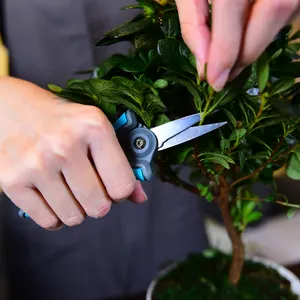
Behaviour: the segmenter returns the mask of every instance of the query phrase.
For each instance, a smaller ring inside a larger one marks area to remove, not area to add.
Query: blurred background
[[[300,236],[299,232],[300,226],[300,212],[295,214],[292,220],[288,220],[285,211],[280,207],[278,208],[273,205],[265,207],[266,216],[262,223],[248,229],[244,236],[247,252],[250,255],[259,255],[284,265],[289,268],[300,277]],[[231,251],[229,240],[220,220],[220,217],[216,208],[210,205],[204,205],[203,209],[207,211],[206,228],[211,245],[227,252]],[[300,204],[300,184],[285,177],[284,170],[277,174],[278,185],[281,193],[287,196],[290,202]],[[9,56],[7,51],[2,45],[0,36],[0,76],[4,76],[8,74]],[[5,300],[5,278],[3,270],[3,258],[1,255],[1,236],[0,238],[0,299]],[[295,23],[294,30],[300,29],[300,17]],[[257,186],[263,192],[265,187]]]

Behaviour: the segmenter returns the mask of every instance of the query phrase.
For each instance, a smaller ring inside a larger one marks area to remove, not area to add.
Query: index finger
[[[209,16],[208,1],[206,0],[176,0],[176,3],[178,10],[181,27],[182,36],[185,42],[195,56],[197,61],[197,67],[200,77],[204,78],[204,66],[207,62],[209,44],[211,34],[208,25]]]
[[[114,130],[104,113],[97,109],[85,122],[87,127],[86,133],[86,137],[90,153],[94,164],[104,186],[111,199],[117,201],[128,199],[138,186],[133,171],[125,154],[119,143]]]

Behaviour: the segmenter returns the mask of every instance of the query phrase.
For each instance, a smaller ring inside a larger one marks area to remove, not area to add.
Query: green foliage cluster
[[[300,150],[299,146],[300,98],[300,83],[295,83],[295,78],[300,76],[300,62],[295,62],[300,44],[291,42],[299,38],[299,32],[290,37],[291,27],[287,27],[282,30],[259,59],[243,71],[237,79],[227,84],[223,91],[216,93],[206,81],[199,80],[196,69],[195,58],[182,39],[177,9],[173,1],[160,1],[161,5],[151,0],[137,0],[137,4],[123,9],[138,9],[137,17],[108,32],[96,45],[103,46],[129,40],[134,46],[128,55],[114,54],[90,71],[91,78],[84,80],[73,79],[68,81],[66,89],[49,84],[50,89],[58,95],[83,104],[94,105],[102,109],[112,122],[116,119],[119,112],[125,109],[132,109],[148,127],[160,125],[171,120],[197,112],[201,115],[201,124],[223,121],[228,121],[228,125],[197,140],[160,153],[157,159],[157,171],[162,180],[169,181],[186,188],[190,187],[182,182],[173,166],[185,164],[195,168],[191,175],[191,180],[197,183],[199,194],[212,201],[216,193],[219,175],[223,174],[230,185],[231,212],[236,227],[242,230],[251,222],[260,218],[261,214],[255,210],[260,200],[275,201],[289,205],[284,197],[277,195],[273,173],[287,163],[287,175],[296,180],[300,180]],[[274,187],[274,193],[265,199],[261,199],[253,193],[252,186],[257,180]],[[198,184],[202,177],[210,179],[206,185]]]
[[[202,254],[191,254],[185,261],[180,263],[166,275],[163,275],[154,290],[154,300],[193,300],[198,299],[221,300],[225,299],[236,300],[269,300],[273,299],[292,300],[299,298],[291,292],[291,287],[290,282],[280,276],[278,272],[257,262],[247,261],[239,284],[235,287],[228,283],[227,278],[231,257],[222,253],[210,249]]]

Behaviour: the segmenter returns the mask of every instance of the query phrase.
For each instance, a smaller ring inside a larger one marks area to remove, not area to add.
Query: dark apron
[[[12,300],[96,300],[130,295],[144,291],[158,271],[160,265],[168,260],[183,259],[188,253],[201,250],[208,245],[204,230],[199,198],[178,188],[155,180],[144,185],[150,199],[144,205],[135,205],[127,202],[114,206],[112,210],[104,219],[98,220],[87,219],[82,225],[75,228],[65,228],[56,232],[50,232],[42,229],[31,222],[20,219],[17,214],[18,210],[7,198],[1,200],[2,232],[10,295]],[[49,83],[64,85],[67,79],[74,77],[74,71],[87,69],[112,53],[127,51],[129,46],[125,44],[99,49],[94,47],[95,42],[108,30],[131,17],[132,11],[120,11],[118,7],[136,2],[128,0],[4,0],[5,32],[5,42],[10,51],[11,75],[29,80],[44,87]]]

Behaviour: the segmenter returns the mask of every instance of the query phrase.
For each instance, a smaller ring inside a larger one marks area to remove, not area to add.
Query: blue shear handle
[[[21,218],[28,219],[30,218],[29,215],[22,210],[19,210],[18,214]]]
[[[140,168],[135,168],[137,169],[133,169],[133,172],[137,180],[142,181],[146,181],[145,176],[144,178],[143,170]]]
[[[128,123],[127,114],[126,112],[124,113],[117,119],[113,125],[114,130],[116,131],[123,127]]]
[[[128,139],[128,136],[131,131],[138,126],[138,122],[134,112],[128,110],[125,112],[114,122],[113,127],[116,132],[121,143],[123,138]],[[144,181],[146,181],[142,168],[133,168],[133,172],[137,180]]]

